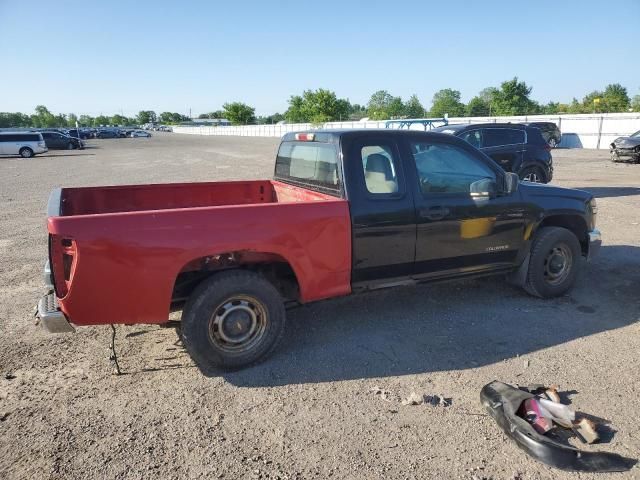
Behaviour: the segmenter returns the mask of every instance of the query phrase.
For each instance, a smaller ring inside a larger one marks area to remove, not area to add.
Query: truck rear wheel
[[[561,227],[544,227],[537,233],[532,245],[527,276],[524,287],[529,294],[543,298],[559,297],[573,287],[579,270],[581,258],[581,250],[579,242],[573,232]]]
[[[202,282],[193,292],[184,308],[181,325],[181,335],[184,346],[200,368],[219,368],[227,370],[238,369],[258,362],[273,352],[284,334],[285,312],[283,300],[274,286],[261,275],[250,271],[234,270],[217,274]]]

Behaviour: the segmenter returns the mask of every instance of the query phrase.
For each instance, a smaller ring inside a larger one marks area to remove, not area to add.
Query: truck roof
[[[282,141],[296,141],[297,134],[315,134],[314,141],[328,143],[336,143],[340,137],[347,136],[357,136],[365,134],[370,134],[396,136],[401,135],[414,136],[418,135],[428,137],[437,137],[450,138],[449,136],[435,131],[427,131],[396,129],[369,129],[365,128],[357,129],[326,129],[308,130],[292,132],[288,132],[282,137]]]

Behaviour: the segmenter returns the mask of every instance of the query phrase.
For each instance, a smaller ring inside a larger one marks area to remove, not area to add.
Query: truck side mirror
[[[483,197],[494,198],[497,194],[498,189],[495,180],[490,178],[484,178],[470,184],[470,195],[473,197]]]
[[[509,195],[517,191],[518,189],[519,181],[520,181],[518,176],[516,173],[506,172],[504,179],[504,194]]]

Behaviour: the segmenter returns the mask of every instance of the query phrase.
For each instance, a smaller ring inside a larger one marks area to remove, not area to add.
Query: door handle
[[[442,219],[450,213],[450,211],[447,207],[437,206],[435,207],[420,209],[419,214],[421,218],[425,218],[431,220],[438,220]]]

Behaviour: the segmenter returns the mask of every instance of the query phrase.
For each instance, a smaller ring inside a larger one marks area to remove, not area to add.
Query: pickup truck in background
[[[285,305],[311,302],[373,289],[447,279],[501,274],[533,295],[544,298],[562,295],[573,286],[583,258],[595,255],[601,242],[596,225],[596,202],[588,192],[518,181],[517,174],[504,172],[495,162],[465,141],[452,135],[405,130],[325,130],[285,134],[278,150],[273,180],[70,188],[53,190],[48,205],[49,258],[44,276],[51,289],[39,302],[38,315],[46,329],[53,332],[73,331],[75,326],[103,324],[167,324],[171,310],[182,309],[180,333],[186,349],[201,367],[239,368],[259,361],[275,349],[285,330]]]

